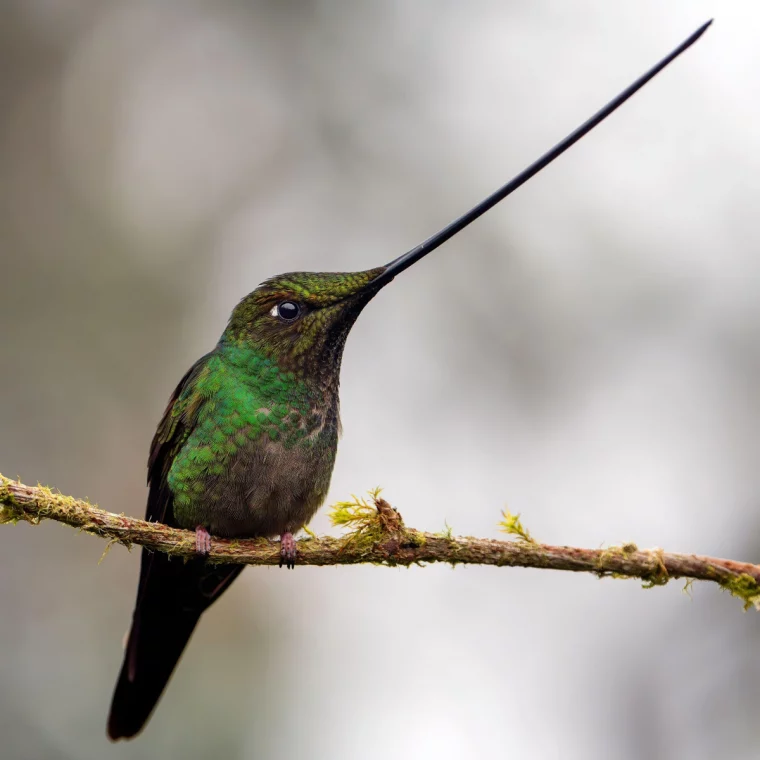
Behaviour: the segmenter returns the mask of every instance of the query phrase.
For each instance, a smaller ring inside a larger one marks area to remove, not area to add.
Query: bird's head
[[[382,287],[385,281],[377,281],[387,268],[381,267],[364,271],[351,273],[313,272],[296,272],[279,275],[269,279],[240,301],[233,311],[222,339],[222,344],[249,347],[270,358],[282,369],[301,375],[319,375],[339,368],[347,335],[363,308]]]

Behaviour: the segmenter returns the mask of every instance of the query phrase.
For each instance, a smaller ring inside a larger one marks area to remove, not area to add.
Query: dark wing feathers
[[[193,429],[200,404],[200,398],[190,393],[193,383],[205,368],[212,351],[199,359],[182,378],[171,396],[153,439],[148,462],[148,484],[151,486],[146,511],[146,520],[175,525],[171,496],[166,479],[175,456]]]

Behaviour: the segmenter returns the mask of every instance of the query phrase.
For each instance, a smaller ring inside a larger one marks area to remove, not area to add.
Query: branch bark
[[[663,585],[672,579],[711,581],[741,598],[746,605],[760,609],[760,565],[699,555],[666,552],[660,549],[641,550],[634,544],[595,549],[548,545],[534,541],[511,515],[502,525],[509,532],[517,535],[517,540],[495,540],[416,531],[405,526],[398,512],[375,492],[370,503],[360,500],[338,504],[333,509],[333,522],[352,529],[342,537],[309,537],[297,541],[297,563],[301,565],[348,565],[364,563],[392,566],[433,563],[470,564],[549,569],[642,580],[645,586]],[[195,557],[195,532],[104,511],[84,501],[63,495],[48,488],[28,486],[0,475],[0,523],[23,521],[35,524],[44,519],[51,519],[130,547],[135,544],[181,557]],[[266,539],[234,539],[212,538],[208,561],[257,565],[277,565],[280,561],[279,543]]]

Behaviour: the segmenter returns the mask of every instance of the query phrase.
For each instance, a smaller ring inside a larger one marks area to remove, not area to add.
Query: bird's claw
[[[287,568],[292,569],[294,568],[297,555],[296,542],[291,532],[287,532],[281,535],[280,544],[280,559],[279,566],[282,567],[284,563]]]
[[[196,527],[195,535],[196,539],[196,553],[202,556],[208,556],[211,550],[211,540],[209,532],[202,526],[200,525]]]

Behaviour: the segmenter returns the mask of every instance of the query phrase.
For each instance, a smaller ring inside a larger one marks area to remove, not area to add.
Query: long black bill
[[[388,264],[383,272],[370,283],[373,288],[385,285],[397,275],[447,241],[517,189],[568,149],[612,113],[670,63],[699,39],[711,24],[711,20],[703,25],[679,46],[568,136],[506,184],[462,216],[417,246]]]

